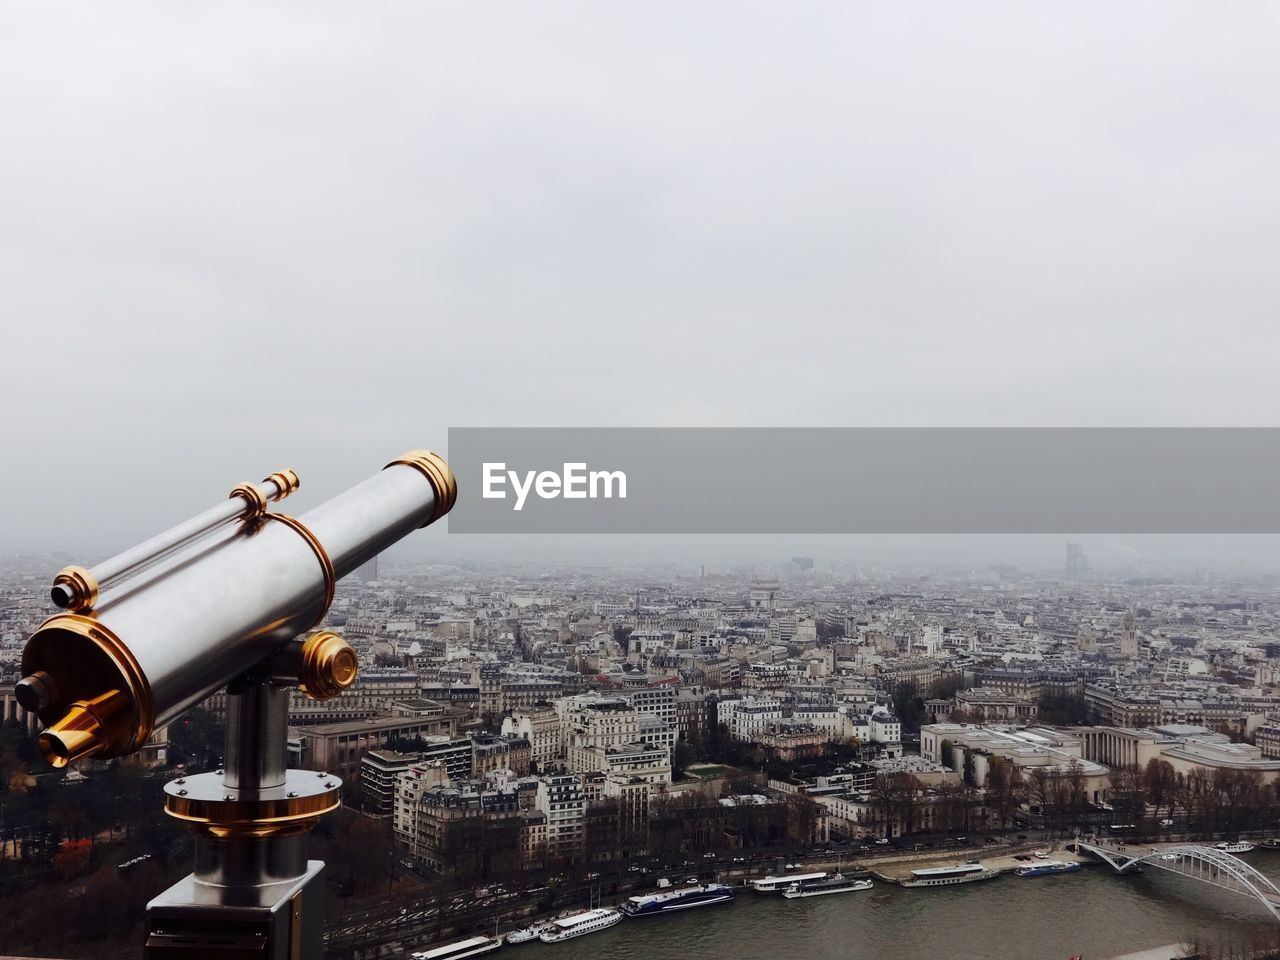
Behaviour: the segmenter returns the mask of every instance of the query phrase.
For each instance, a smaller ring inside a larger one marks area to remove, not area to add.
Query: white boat
[[[841,893],[855,892],[872,888],[874,884],[870,879],[861,879],[845,878],[841,873],[836,873],[829,878],[805,883],[794,883],[784,891],[783,896],[788,899],[805,898]]]
[[[610,908],[597,908],[552,921],[543,926],[538,936],[543,942],[554,943],[603,930],[620,922],[623,916],[618,910]]]
[[[992,879],[998,876],[998,872],[990,870],[979,862],[954,866],[911,870],[911,879],[900,882],[903,887],[927,887],[949,885]]]
[[[733,888],[723,884],[708,883],[685,888],[667,890],[657,893],[630,897],[617,908],[628,917],[641,917],[705,906],[732,901],[736,897]]]
[[[505,935],[505,943],[512,944],[526,942],[537,939],[541,928],[536,925],[528,927],[516,929],[509,932]]]
[[[1233,854],[1246,853],[1250,852],[1256,849],[1256,845],[1247,841],[1242,841],[1228,842],[1224,841],[1216,844],[1216,849],[1220,851]]]
[[[801,883],[812,882],[824,879],[829,875],[825,872],[813,872],[815,873],[792,874],[780,876],[770,876],[750,882],[754,892],[767,894],[782,893],[795,883]]]
[[[502,944],[502,939],[488,936],[478,936],[424,951],[410,953],[412,960],[460,960],[467,957],[477,956],[498,949]]]

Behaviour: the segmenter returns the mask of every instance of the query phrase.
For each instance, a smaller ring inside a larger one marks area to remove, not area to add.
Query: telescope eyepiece
[[[38,713],[52,704],[57,698],[57,685],[50,674],[41,669],[17,682],[15,689],[15,698],[24,709],[32,713]]]
[[[59,732],[45,732],[38,737],[37,744],[42,756],[52,767],[60,769],[67,766],[72,761],[93,755],[102,749],[101,741],[92,733],[83,729]]]
[[[99,584],[93,573],[84,567],[72,565],[65,568],[56,575],[51,591],[51,598],[54,604],[61,608],[78,611],[91,608],[98,598]]]
[[[71,762],[100,753],[106,749],[112,737],[112,728],[119,725],[120,713],[129,706],[129,697],[120,690],[112,690],[89,701],[78,701],[72,704],[65,715],[39,735],[37,745],[45,759],[56,768],[65,767]]]

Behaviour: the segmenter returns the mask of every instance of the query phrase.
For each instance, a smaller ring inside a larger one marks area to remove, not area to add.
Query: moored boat
[[[989,869],[979,862],[948,867],[926,868],[911,871],[911,878],[900,882],[903,887],[930,887],[972,882],[996,878],[998,873]]]
[[[508,944],[514,944],[531,941],[537,939],[541,928],[538,924],[524,928],[520,928],[509,932],[505,935],[505,942]]]
[[[1256,849],[1256,845],[1247,841],[1238,840],[1233,842],[1224,841],[1217,844],[1215,848],[1219,851],[1232,854],[1247,853]]]
[[[610,908],[598,908],[551,921],[543,926],[539,933],[539,939],[548,943],[558,942],[607,929],[622,920],[622,915],[618,910]]]
[[[620,905],[619,909],[628,917],[641,917],[705,906],[732,901],[736,895],[732,887],[722,884],[708,883],[650,894],[630,897]]]
[[[813,897],[831,894],[854,892],[873,888],[873,881],[866,879],[847,878],[838,872],[829,878],[801,883],[794,883],[784,891],[783,896],[790,899]]]
[[[751,881],[751,885],[754,892],[764,894],[779,894],[785,892],[793,883],[803,883],[816,881],[824,879],[829,875],[825,872],[812,872],[814,873],[793,874],[778,876],[769,876]]]
[[[499,948],[503,942],[501,938],[485,936],[478,936],[423,951],[410,953],[411,960],[458,960],[487,953]]]
[[[1081,870],[1081,864],[1076,862],[1047,860],[1045,861],[1016,868],[1013,872],[1020,877],[1034,877],[1052,874],[1071,873]]]

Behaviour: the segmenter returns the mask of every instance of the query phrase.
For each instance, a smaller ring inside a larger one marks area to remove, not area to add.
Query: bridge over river
[[[1280,886],[1238,857],[1215,848],[1196,845],[1178,845],[1159,848],[1142,848],[1134,846],[1119,846],[1094,841],[1075,840],[1066,846],[1089,853],[1107,863],[1118,873],[1134,871],[1149,866],[1198,881],[1229,892],[1253,897],[1260,901],[1275,920],[1280,921]]]

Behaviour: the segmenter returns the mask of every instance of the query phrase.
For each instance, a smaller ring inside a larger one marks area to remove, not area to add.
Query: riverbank
[[[1040,860],[1033,855],[1038,851],[1046,853],[1046,859],[1077,863],[1086,866],[1098,863],[1093,858],[1060,848],[1030,845],[1024,848],[1003,852],[997,856],[976,856],[981,851],[963,852],[943,857],[936,855],[902,860],[891,865],[879,865],[871,870],[872,875],[885,882],[898,883],[911,879],[912,871],[955,866],[978,860],[986,869],[998,874],[1012,874],[1017,868],[1034,864]]]
[[[742,892],[734,902],[660,917],[626,920],[606,932],[559,944],[524,943],[496,956],[513,960],[673,960],[701,957],[711,960],[774,960],[800,956],[808,960],[918,960],[922,957],[945,957],[951,960],[1063,960],[1074,955],[1093,960],[1157,951],[1152,958],[1175,960],[1174,943],[1232,943],[1273,927],[1248,899],[1187,888],[1157,874],[1120,878],[1107,868],[1025,880],[1006,876],[992,881],[920,890],[879,882],[870,890],[814,899],[788,899]]]
[[[1017,859],[1018,857],[1033,858],[1036,851],[1044,851],[1053,859],[1090,865],[1099,862],[1090,857],[1066,850],[1061,841],[1038,843],[1030,841],[1010,846],[1004,844],[997,848],[977,846],[944,850],[909,851],[871,857],[845,858],[806,858],[798,861],[803,869],[789,872],[842,871],[847,873],[862,871],[885,882],[896,883],[909,878],[913,870],[953,866],[977,859],[997,873],[1010,873],[1018,867],[1028,865],[1033,859]],[[734,880],[751,875],[752,871],[727,871],[726,876]]]
[[[1135,952],[1114,956],[1107,960],[1184,960],[1185,952],[1183,944],[1169,944]]]
[[[705,864],[692,862],[644,875],[624,871],[612,877],[591,878],[580,888],[555,897],[544,887],[525,897],[512,894],[493,903],[465,896],[406,904],[393,916],[373,914],[329,933],[329,948],[334,960],[401,957],[406,946],[446,942],[474,933],[509,931],[584,908],[588,902],[612,904],[639,893],[653,892],[660,876],[679,886],[695,875],[704,881],[715,877],[744,891],[733,913],[774,912],[760,904],[780,898],[754,896],[747,889],[752,878],[790,873],[842,870],[846,875],[865,875],[878,881],[873,890],[817,900],[786,901],[795,904],[866,902],[881,905],[890,897],[918,923],[918,913],[935,911],[940,903],[955,911],[1003,911],[1020,902],[1036,903],[1046,892],[1059,894],[1098,889],[1127,895],[1147,890],[1150,904],[1138,897],[1136,910],[1165,911],[1166,904],[1197,909],[1216,901],[1216,913],[1208,913],[1192,933],[1221,936],[1215,925],[1221,916],[1237,916],[1246,923],[1257,922],[1248,903],[1227,893],[1221,897],[1171,888],[1161,871],[1147,871],[1155,878],[1132,875],[1117,879],[1110,869],[1083,870],[1070,874],[1026,879],[1003,876],[994,881],[931,889],[927,894],[898,886],[911,870],[953,866],[975,859],[1004,876],[1037,861],[1033,853],[1041,850],[1051,859],[1094,864],[1100,861],[1064,849],[1069,839],[940,850],[896,851],[877,849],[871,857],[816,855],[739,864],[723,861]],[[1090,947],[1085,955],[1094,959],[1165,942],[1176,928],[1135,943],[1118,941]],[[1247,859],[1265,872],[1276,872],[1280,857],[1262,850]],[[797,909],[786,915],[795,918],[826,916],[831,908],[818,906],[810,913]],[[1179,845],[1175,840],[1130,845],[1136,850]],[[699,917],[720,908],[691,911]],[[1063,958],[1082,951],[1068,948]],[[1055,900],[1046,909],[1060,909]]]

